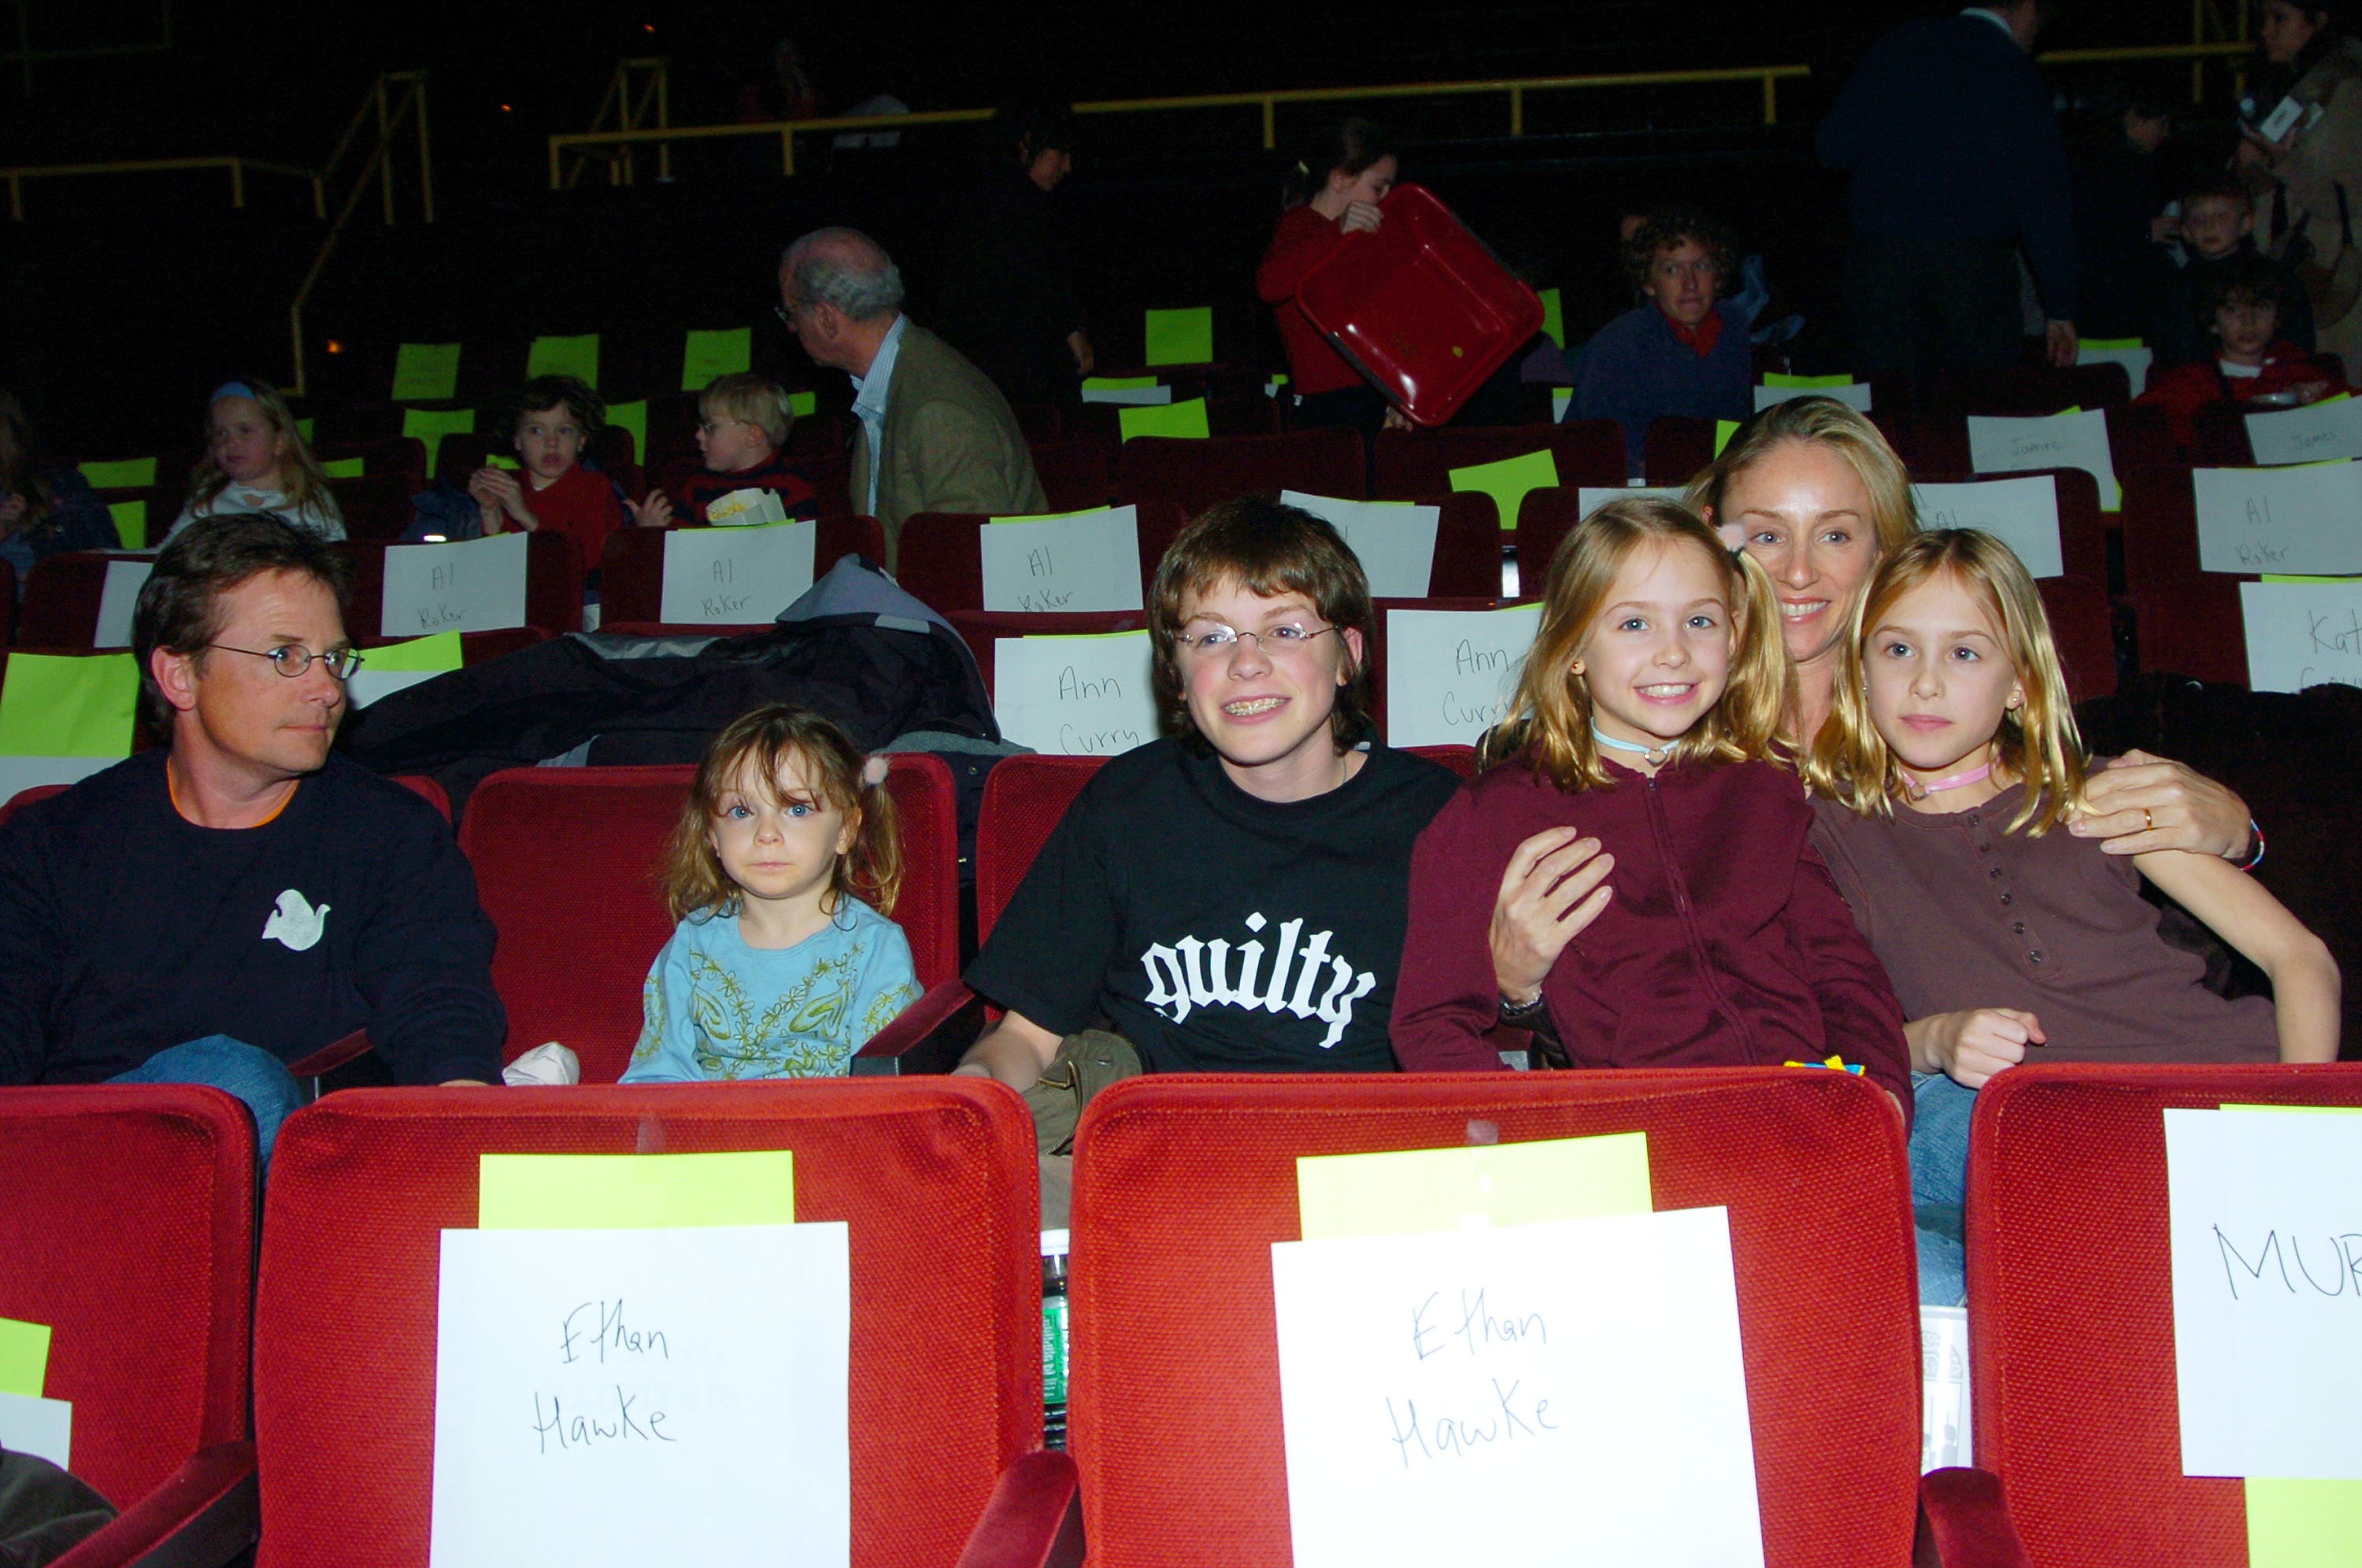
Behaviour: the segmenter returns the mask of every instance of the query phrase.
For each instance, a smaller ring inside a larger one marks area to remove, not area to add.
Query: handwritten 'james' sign
[[[2287,411],[2246,414],[2245,421],[2254,458],[2260,465],[2285,465],[2341,458],[2362,458],[2362,401],[2348,397]]]
[[[2198,469],[2192,471],[2202,568],[2210,571],[2243,574],[2304,574],[2334,575],[2362,573],[2362,464],[2346,461],[2273,469]]]
[[[1282,503],[1299,507],[1331,522],[1362,565],[1372,596],[1382,598],[1423,598],[1429,594],[1440,507],[1408,503],[1357,502],[1283,490],[1279,498]]]
[[[1043,517],[995,519],[980,532],[984,608],[991,612],[1104,612],[1142,609],[1136,506],[1126,506]]]
[[[1396,746],[1445,744],[1473,745],[1506,713],[1540,623],[1540,604],[1491,611],[1454,612],[1389,610],[1386,613],[1385,673],[1387,744]]]
[[[1603,1566],[1762,1562],[1747,1394],[1725,1209],[1703,1209],[1412,1234],[1275,1243],[1273,1259],[1290,1523],[1297,1568],[1569,1562]]]
[[[994,653],[996,712],[1004,738],[1049,754],[1109,756],[1132,749],[1157,737],[1156,703],[1151,682],[1152,646],[1145,630],[1098,635],[1058,635],[996,639]]]
[[[498,1568],[606,1562],[788,1563],[842,1568],[849,1562],[848,1343],[849,1297],[846,1226],[833,1223],[679,1230],[444,1231],[440,1247],[431,1568]]]
[[[1992,535],[2009,546],[2033,578],[2058,577],[2064,574],[2056,480],[2047,474],[2020,479],[1961,483],[1926,483],[1914,486],[1921,525],[1926,529],[1975,529]]]
[[[2081,468],[2093,474],[2100,489],[2103,511],[2121,510],[2121,489],[2114,475],[2104,411],[2092,410],[2046,417],[2000,417],[1970,415],[1967,420],[1973,471],[1981,474],[2022,472],[2038,469]]]
[[[818,524],[805,521],[746,527],[670,529],[666,534],[659,618],[667,623],[721,624],[767,622],[811,588]]]
[[[2362,1116],[2329,1112],[2164,1110],[2182,1471],[2187,1475],[2362,1479]]]
[[[2362,581],[2240,584],[2251,690],[2296,692],[2323,683],[2362,686]]]
[[[517,627],[525,624],[527,539],[523,532],[511,532],[479,540],[394,547],[385,552],[381,635],[409,638],[443,631],[468,632]]]

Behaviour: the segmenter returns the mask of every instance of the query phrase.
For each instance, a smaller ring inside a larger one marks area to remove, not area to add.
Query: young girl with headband
[[[192,473],[188,501],[171,530],[175,534],[195,517],[227,513],[272,513],[334,542],[347,537],[342,515],[326,479],[281,394],[268,385],[231,381],[215,389],[208,401],[206,453]]]

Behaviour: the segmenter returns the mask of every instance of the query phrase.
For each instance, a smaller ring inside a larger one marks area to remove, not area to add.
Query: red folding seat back
[[[1550,566],[1561,543],[1583,515],[1578,488],[1565,486],[1530,491],[1522,498],[1514,533],[1520,599],[1534,599],[1541,596]]]
[[[62,650],[90,649],[94,645],[108,561],[116,558],[102,552],[72,552],[50,556],[36,561],[27,577],[23,600],[17,610],[17,642],[20,646]]]
[[[1365,482],[1363,450],[1358,432],[1343,429],[1314,429],[1271,435],[1220,436],[1204,440],[1142,437],[1123,443],[1117,462],[1117,490],[1127,501],[1168,498],[1192,516],[1222,501],[1251,495],[1276,496],[1283,489],[1357,501],[1363,496]]]
[[[34,785],[19,791],[0,805],[0,825],[4,825],[18,811],[64,791],[71,786],[61,784]]]
[[[0,560],[0,590],[5,590],[5,596],[0,596],[0,642],[14,642],[17,610],[17,580],[14,566]]]
[[[124,1510],[162,1486],[204,1450],[247,1440],[255,1177],[252,1121],[242,1104],[221,1091],[194,1086],[12,1087],[0,1096],[0,1316],[51,1328],[44,1396],[72,1403],[71,1470]],[[93,1545],[93,1559],[130,1562]]]
[[[436,809],[447,823],[451,819],[452,813],[447,793],[437,780],[428,776],[406,774],[389,776],[392,781],[409,790]]]
[[[357,642],[382,636],[382,599],[385,543],[348,540],[331,547],[348,558],[351,568],[342,615],[348,636]]]
[[[943,615],[984,608],[979,538],[988,519],[980,513],[922,513],[906,517],[900,535],[896,575],[899,585]]]
[[[1108,503],[1114,491],[1106,444],[1087,439],[1031,441],[1029,447],[1037,477],[1053,512],[1089,510]]]
[[[412,494],[425,487],[428,457],[424,440],[390,434],[369,438],[314,441],[312,447],[315,458],[324,464],[360,458],[365,476],[396,473],[410,477]]]
[[[2193,443],[2185,457],[2194,467],[2246,467],[2256,466],[2245,410],[2234,403],[2208,403],[2196,409],[2193,418]]]
[[[412,520],[414,488],[407,472],[388,471],[328,480],[328,488],[343,517],[348,538],[391,543],[398,540]]]
[[[1429,584],[1429,595],[1447,598],[1496,597],[1503,588],[1503,547],[1514,537],[1503,531],[1495,500],[1487,493],[1462,491],[1420,497],[1418,502],[1439,507],[1438,530]]]
[[[602,547],[601,569],[601,627],[660,623],[665,540],[670,530],[634,527],[611,532]],[[882,529],[875,517],[840,515],[820,519],[817,525],[813,566],[815,579],[823,575],[845,554],[857,554],[882,565],[884,551]]]
[[[1946,421],[1969,415],[1999,416],[2049,415],[2070,407],[2119,409],[2130,403],[2130,381],[2123,366],[2111,363],[2062,367],[2025,365],[1989,370],[1937,370],[1925,392],[1925,412]]]
[[[581,630],[585,568],[579,547],[571,536],[548,528],[527,534],[526,624],[557,635]]]
[[[1464,781],[1473,780],[1477,772],[1475,752],[1473,746],[1456,745],[1431,745],[1402,748],[1407,753],[1436,762],[1450,768]]]
[[[1043,613],[962,611],[947,616],[975,657],[989,697],[995,693],[995,646],[1000,639],[1030,636],[1093,635],[1143,629],[1148,622],[1145,612]]]
[[[1106,760],[1097,756],[1018,756],[1001,759],[988,775],[980,806],[977,840],[977,931],[979,944],[986,940],[1039,851],[1069,806]]]
[[[2191,471],[2179,467],[2166,469],[2145,469],[2119,473],[2124,491],[2121,524],[2124,538],[2124,567],[2126,588],[2136,591],[2151,585],[2187,580],[2202,575]]]
[[[2093,697],[2113,696],[2117,689],[2112,607],[2102,583],[2085,577],[2068,576],[2037,580],[2036,585],[2043,602],[2071,701],[2079,702]]]
[[[462,491],[476,469],[482,468],[491,453],[513,454],[512,441],[494,435],[455,432],[442,436],[437,441],[432,476]]]
[[[338,406],[334,403],[317,406],[314,416],[314,449],[372,443],[399,437],[404,422],[404,407],[390,403],[371,403]],[[370,377],[370,384],[390,386],[394,361],[391,352],[372,355],[383,367],[383,377]]]
[[[907,1079],[737,1084],[701,1091],[672,1085],[546,1090],[392,1089],[337,1093],[289,1118],[274,1150],[259,1290],[255,1422],[267,1529],[259,1568],[392,1568],[426,1562],[431,1508],[440,1231],[477,1226],[481,1154],[613,1154],[792,1150],[798,1220],[847,1224],[851,1293],[849,1384],[852,1562],[861,1568],[953,1562],[1007,1464],[1040,1444],[1042,1410],[1039,1226],[1032,1128],[1021,1102],[996,1086],[939,1077]]]
[[[2145,672],[2173,674],[2199,680],[2246,686],[2249,679],[2239,579],[2223,574],[2205,574],[2175,580],[2135,584],[2132,591],[2138,668]]]
[[[1078,1132],[1073,1188],[1069,1446],[1080,1468],[1094,1563],[1221,1562],[1256,1568],[1292,1561],[1272,1276],[1272,1242],[1298,1240],[1297,1157],[1645,1132],[1655,1209],[1725,1207],[1728,1215],[1766,1563],[1849,1568],[1912,1558],[1920,1446],[1920,1356],[1904,1128],[1883,1092],[1852,1075],[1786,1069],[1456,1075],[1144,1076],[1109,1086],[1087,1107]]]
[[[1621,426],[1607,419],[1544,425],[1448,427],[1412,433],[1382,432],[1374,445],[1373,496],[1381,499],[1407,499],[1451,491],[1451,470],[1517,457],[1548,448],[1562,486],[1614,486],[1625,484],[1627,461]]]
[[[1716,421],[1688,416],[1668,415],[1653,419],[1645,432],[1643,472],[1650,486],[1686,486],[1694,476],[1713,463],[1715,453]]]
[[[2047,1568],[2099,1568],[2136,1562],[2161,1568],[2234,1568],[2247,1562],[2242,1481],[2181,1474],[2163,1110],[2252,1103],[2362,1107],[2362,1065],[2322,1066],[2026,1066],[1999,1075],[1979,1093],[1971,1127],[1966,1214],[1975,1458],[2006,1487],[2011,1514],[2032,1561]]]
[[[675,925],[666,911],[660,882],[663,848],[679,816],[695,769],[685,766],[505,769],[489,776],[469,798],[458,837],[477,878],[480,900],[499,933],[491,976],[509,1015],[506,1060],[553,1039],[577,1051],[585,1082],[606,1083],[619,1079],[641,1031],[644,980]],[[904,930],[922,988],[953,977],[958,965],[956,823],[951,776],[940,758],[902,753],[889,759],[889,783],[902,823],[906,878],[893,916]]]

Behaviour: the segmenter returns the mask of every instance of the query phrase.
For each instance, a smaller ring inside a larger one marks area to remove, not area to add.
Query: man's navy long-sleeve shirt
[[[170,802],[161,750],[142,753],[14,816],[0,833],[0,1084],[97,1082],[127,1071],[161,1049],[219,1032],[293,1062],[363,1026],[398,1082],[430,1083],[462,1077],[498,1083],[506,1017],[489,977],[494,934],[447,824],[416,795],[339,756],[300,782],[279,817],[254,828],[215,831],[187,823]]]
[[[1852,172],[1849,209],[1857,242],[1895,239],[1990,243],[2022,240],[2048,317],[2075,320],[2078,305],[2071,183],[2063,142],[2048,93],[2032,61],[2003,28],[1983,16],[1965,14],[1907,22],[1882,36],[1857,68],[1817,131],[1817,149],[1825,164]]]

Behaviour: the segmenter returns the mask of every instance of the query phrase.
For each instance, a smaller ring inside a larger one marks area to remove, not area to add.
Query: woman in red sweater
[[[1760,566],[1726,549],[1697,516],[1669,502],[1633,498],[1607,503],[1571,531],[1551,562],[1541,624],[1508,715],[1479,749],[1485,771],[1445,806],[1417,842],[1410,873],[1408,933],[1391,1019],[1394,1050],[1407,1070],[1485,1070],[1501,1065],[1485,1035],[1497,1022],[1534,1031],[1538,1045],[1576,1066],[1770,1066],[1840,1057],[1905,1105],[1910,1084],[1901,1008],[1824,865],[1806,845],[1814,817],[1796,778],[1769,759],[1786,699],[1787,671],[1772,591]]]
[[[1296,302],[1303,279],[1352,232],[1376,232],[1384,218],[1379,207],[1396,182],[1400,166],[1379,126],[1366,119],[1348,118],[1330,127],[1290,172],[1284,211],[1256,277],[1259,296],[1272,307],[1287,359],[1297,427],[1351,427],[1371,436],[1385,427],[1407,428],[1407,422],[1329,342]]]
[[[603,426],[605,407],[597,393],[576,377],[545,376],[527,381],[517,396],[511,431],[522,467],[515,473],[487,465],[471,477],[468,488],[480,504],[482,531],[488,536],[514,526],[527,531],[552,528],[575,539],[586,576],[598,569],[607,535],[626,525],[624,498],[608,474],[581,466],[579,457]]]

